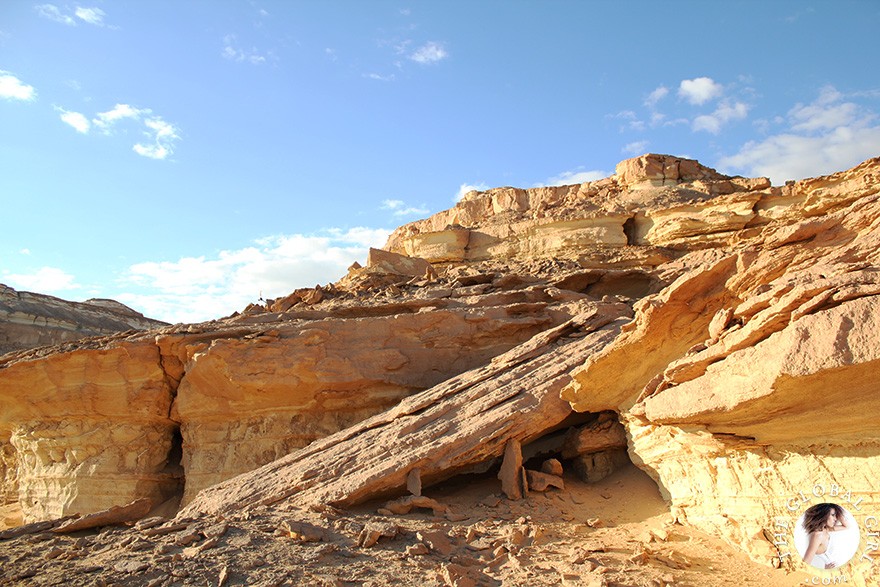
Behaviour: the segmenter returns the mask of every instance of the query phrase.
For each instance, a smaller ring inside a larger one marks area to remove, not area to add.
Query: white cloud
[[[391,199],[382,201],[381,209],[391,210],[395,216],[427,215],[431,212],[423,206],[421,207],[408,206],[403,200],[389,200]]]
[[[661,85],[650,93],[647,99],[645,100],[644,105],[650,108],[654,108],[658,102],[668,95],[669,91],[667,87]]]
[[[347,230],[331,229],[317,235],[296,234],[267,237],[256,241],[254,246],[232,251],[222,251],[211,259],[204,256],[182,258],[175,262],[144,262],[130,266],[126,281],[131,285],[146,289],[147,293],[127,293],[114,295],[116,299],[137,308],[148,316],[172,322],[196,322],[221,317],[243,309],[261,296],[266,299],[284,296],[301,287],[309,287],[338,280],[355,260],[364,261],[369,247],[382,247],[391,230],[360,227]]]
[[[701,105],[708,101],[721,96],[724,88],[709,77],[701,77],[690,80],[681,80],[679,88],[678,95],[692,104]]]
[[[10,72],[6,71],[0,70],[0,97],[11,100],[17,100],[30,101],[35,99],[36,95],[36,91],[33,86],[26,84]]]
[[[225,36],[223,40],[224,46],[223,50],[221,54],[225,59],[237,62],[248,62],[255,65],[265,63],[267,59],[265,55],[261,54],[255,47],[248,50],[239,47],[236,36],[231,34]]]
[[[55,5],[51,4],[42,4],[34,7],[40,16],[69,26],[77,26],[77,19],[89,24],[102,27],[105,26],[104,19],[106,13],[99,8],[95,7],[90,8],[77,6],[71,15],[69,8],[62,9]]]
[[[35,5],[35,9],[40,16],[69,26],[75,26],[76,22],[73,16],[62,13],[60,9],[56,6],[51,4]]]
[[[60,116],[61,120],[75,129],[78,133],[86,134],[89,132],[91,124],[87,117],[78,112],[68,111],[60,107],[56,107],[56,110],[60,112]]]
[[[639,155],[644,154],[647,147],[650,144],[648,140],[643,140],[641,141],[637,141],[626,144],[622,149],[622,152],[626,154],[630,154],[635,156]]]
[[[549,178],[542,183],[537,184],[533,187],[539,187],[556,186],[577,184],[595,181],[611,176],[608,172],[596,170],[585,171],[579,170],[574,170],[570,171],[565,171],[556,176]]]
[[[818,98],[807,106],[798,103],[788,113],[786,130],[760,141],[751,141],[742,146],[738,154],[720,159],[718,167],[733,170],[739,170],[750,176],[767,176],[777,185],[791,179],[799,179],[821,175],[849,168],[880,153],[880,127],[875,122],[877,117],[873,112],[848,102],[841,102],[845,98],[830,86],[822,89]]]
[[[31,252],[28,248],[24,248],[20,250],[19,253],[23,255],[30,255],[31,253]]]
[[[428,42],[417,49],[409,55],[410,59],[422,64],[429,64],[438,62],[449,56],[442,44],[434,42]]]
[[[460,201],[466,194],[472,191],[485,191],[489,189],[488,185],[482,182],[476,184],[472,184],[464,183],[460,185],[459,189],[455,195],[453,199],[456,202]]]
[[[792,129],[798,131],[804,131],[809,132],[821,130],[828,130],[851,124],[856,121],[859,111],[857,104],[850,102],[839,103],[843,96],[832,87],[828,86],[821,89],[819,98],[811,104],[805,105],[799,103],[788,113],[793,122]]]
[[[90,24],[98,26],[104,26],[103,20],[106,13],[102,10],[96,7],[92,8],[77,7],[75,10],[75,16],[80,19]]]
[[[133,149],[137,154],[154,159],[163,160],[173,153],[175,143],[180,139],[176,126],[165,121],[160,117],[155,117],[143,121],[148,130],[143,133],[152,141],[148,144],[138,143],[133,146]]]
[[[375,73],[364,74],[365,78],[381,81],[395,81],[395,75],[393,74],[386,75],[382,75]]]
[[[7,274],[3,276],[5,280],[17,289],[24,289],[38,293],[43,293],[52,294],[58,292],[73,290],[81,287],[75,283],[75,277],[58,268],[45,266],[30,274]]]
[[[733,120],[740,120],[746,118],[749,108],[745,103],[741,102],[731,103],[724,100],[713,113],[708,115],[701,115],[696,117],[693,122],[692,127],[694,131],[704,130],[713,134],[718,134],[724,125]]]
[[[93,119],[93,123],[108,133],[111,126],[122,120],[131,119],[139,120],[142,115],[151,114],[151,109],[142,109],[136,108],[127,104],[117,104],[109,111],[96,114],[96,118]]]
[[[95,127],[100,128],[104,134],[110,134],[115,125],[123,121],[130,121],[142,123],[145,128],[143,135],[148,139],[133,145],[132,150],[139,155],[154,159],[163,160],[173,154],[176,143],[180,140],[179,129],[173,124],[166,121],[160,116],[154,116],[150,108],[139,108],[126,104],[116,104],[113,109],[96,114],[92,121]],[[81,132],[88,132],[87,119],[78,113],[68,113],[62,109],[58,109],[65,112],[61,119]]]

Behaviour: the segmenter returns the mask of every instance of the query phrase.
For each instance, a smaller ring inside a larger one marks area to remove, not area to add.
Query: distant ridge
[[[70,341],[90,336],[103,335],[130,330],[144,330],[165,326],[165,322],[151,319],[117,301],[108,299],[91,299],[84,302],[67,301],[50,295],[16,290],[0,283],[0,354]]]

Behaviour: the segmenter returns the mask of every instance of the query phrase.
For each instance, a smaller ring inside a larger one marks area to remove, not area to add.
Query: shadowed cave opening
[[[616,411],[573,413],[559,424],[545,431],[540,437],[521,446],[523,477],[527,476],[527,471],[547,473],[554,466],[544,464],[554,459],[562,465],[562,475],[556,475],[564,480],[574,478],[588,484],[598,483],[616,472],[633,465],[629,457],[625,430]],[[435,481],[425,479],[425,494],[438,497],[451,495],[460,489],[475,484],[495,485],[497,494],[502,492],[499,475],[504,464],[502,456],[477,464],[448,478]],[[391,498],[392,495],[376,496],[376,500]],[[544,491],[527,488],[529,492]]]
[[[162,495],[164,502],[155,508],[153,513],[160,515],[174,515],[179,509],[185,486],[185,471],[182,463],[183,455],[183,439],[181,430],[179,425],[175,425],[172,430],[170,446],[165,465],[160,474],[164,479]]]

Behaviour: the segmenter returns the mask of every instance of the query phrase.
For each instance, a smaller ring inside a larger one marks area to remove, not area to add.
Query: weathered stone
[[[523,491],[521,479],[521,472],[523,460],[520,442],[516,439],[512,439],[507,442],[505,447],[503,460],[497,477],[501,480],[502,492],[510,499],[521,499],[523,496]]]
[[[525,469],[529,491],[543,492],[552,487],[560,489],[564,489],[564,480],[559,476],[547,473]]]
[[[563,467],[561,462],[557,459],[546,459],[542,464],[541,471],[545,473],[561,477],[563,473]]]
[[[85,529],[124,523],[141,519],[150,511],[152,504],[151,499],[143,498],[122,506],[115,506],[103,511],[93,513],[64,523],[51,530],[56,533],[68,533]]]
[[[563,444],[562,454],[563,458],[571,458],[581,455],[594,453],[627,446],[626,430],[617,420],[599,417],[596,421],[576,429],[572,429],[567,432]]]

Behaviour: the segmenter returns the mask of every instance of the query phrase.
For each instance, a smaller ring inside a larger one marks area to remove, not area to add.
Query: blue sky
[[[391,229],[452,206],[463,190],[509,185],[523,187],[583,181],[611,175],[617,161],[649,151],[688,156],[728,173],[771,177],[774,183],[845,169],[880,153],[880,34],[880,2],[785,2],[415,1],[35,1],[4,0],[0,5],[0,283],[74,300],[116,298],[149,316],[174,322],[211,319],[242,309],[248,302],[339,279],[353,261],[363,262],[368,246],[381,246]]]

